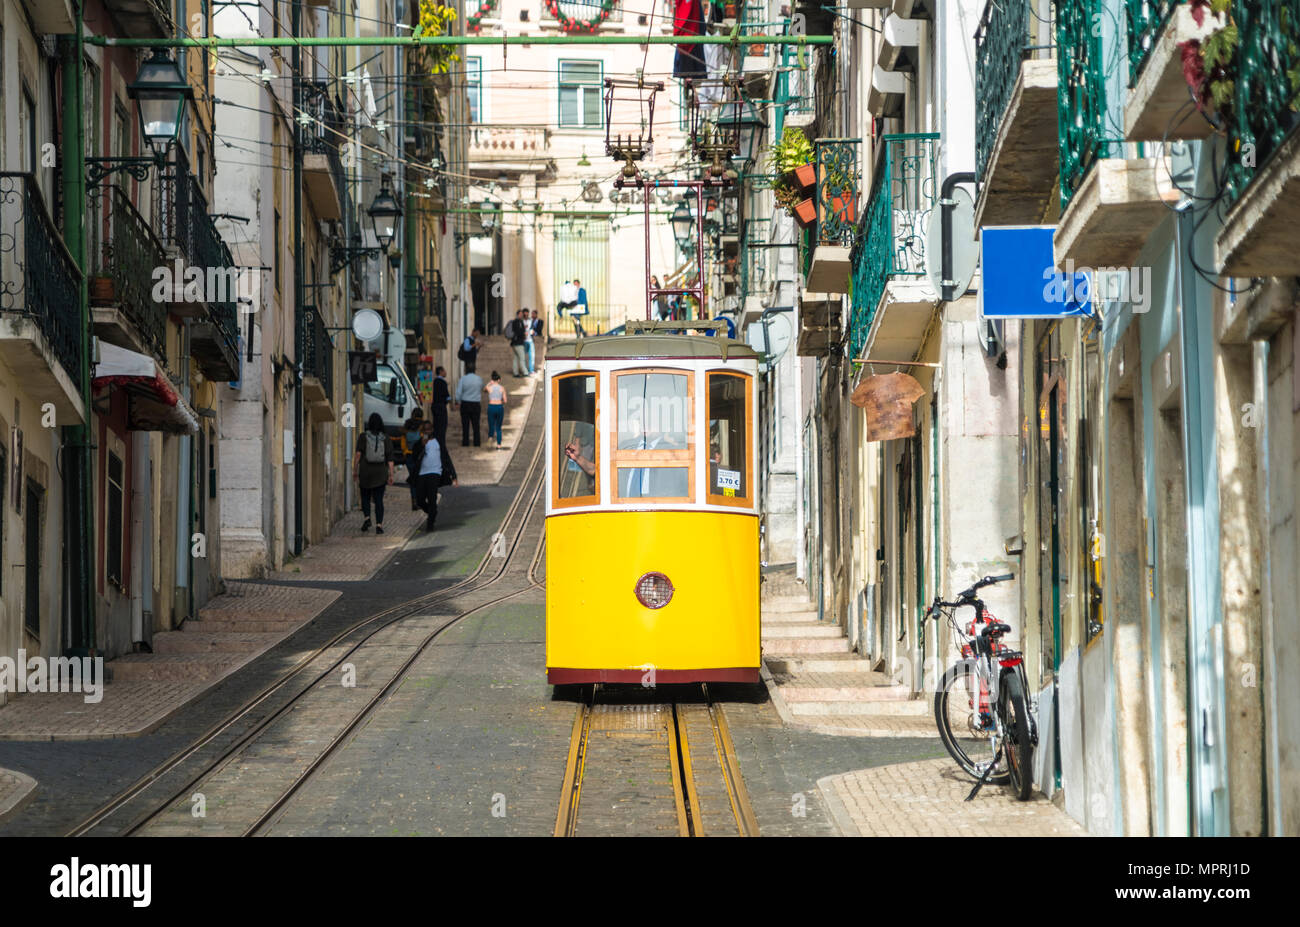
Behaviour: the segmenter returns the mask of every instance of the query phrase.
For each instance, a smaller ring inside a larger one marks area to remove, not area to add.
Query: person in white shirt
[[[439,486],[448,484],[458,486],[454,465],[445,446],[435,438],[432,422],[426,422],[421,428],[421,440],[416,446],[413,455],[418,462],[417,491],[417,500],[421,509],[426,512],[426,531],[433,531],[436,519]]]
[[[480,446],[481,410],[481,397],[484,387],[482,377],[476,374],[474,365],[467,365],[467,373],[458,380],[454,398],[460,409],[462,428],[462,446],[469,446],[471,427],[473,435],[473,446]]]

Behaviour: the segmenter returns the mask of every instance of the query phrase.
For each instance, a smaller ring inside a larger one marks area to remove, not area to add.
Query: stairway
[[[876,736],[935,736],[928,700],[913,698],[909,686],[895,684],[887,675],[871,669],[871,662],[854,653],[841,627],[818,619],[816,606],[803,591],[802,585],[792,582],[765,583],[762,604],[762,653],[774,702],[787,721],[826,732]]]

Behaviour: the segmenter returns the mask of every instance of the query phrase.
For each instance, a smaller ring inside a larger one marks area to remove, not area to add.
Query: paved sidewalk
[[[387,488],[385,495],[385,534],[377,535],[372,527],[367,533],[360,530],[364,519],[359,509],[349,512],[335,524],[328,537],[304,549],[301,555],[286,561],[284,569],[270,573],[268,578],[280,580],[362,581],[369,579],[423,526],[425,517],[422,511],[411,509],[409,488],[403,481]],[[398,476],[404,475],[405,467],[400,467]]]
[[[1064,812],[1038,793],[1028,802],[1017,802],[1004,786],[985,786],[972,802],[964,802],[975,782],[947,758],[889,765],[825,777],[816,783],[842,835],[848,836],[905,837],[947,837],[1088,836],[1087,832]]]
[[[0,740],[32,741],[106,739],[141,736],[156,728],[185,704],[320,614],[341,595],[340,591],[229,580],[226,592],[201,608],[199,621],[186,621],[182,630],[156,633],[153,638],[154,654],[128,654],[106,663],[106,676],[112,680],[103,688],[101,701],[88,703],[83,693],[31,693],[15,698],[0,711]]]
[[[488,384],[492,370],[499,372],[507,392],[507,405],[502,431],[502,449],[498,451],[494,442],[488,438],[486,397],[482,400],[481,425],[481,447],[463,447],[459,410],[450,411],[447,435],[449,449],[462,486],[497,484],[510,463],[518,446],[534,397],[542,392],[542,366],[544,351],[536,359],[538,373],[515,379],[511,372],[512,350],[504,336],[486,336],[484,346],[479,352],[476,370]],[[533,452],[531,447],[525,449],[527,453]]]
[[[18,771],[0,768],[0,822],[18,811],[30,801],[34,795],[37,787],[37,781]]]

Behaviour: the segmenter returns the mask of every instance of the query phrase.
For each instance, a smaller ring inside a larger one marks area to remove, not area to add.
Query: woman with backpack
[[[366,429],[358,438],[353,464],[354,472],[360,488],[361,506],[364,518],[361,531],[366,533],[371,525],[371,504],[373,500],[376,534],[384,534],[382,525],[384,516],[383,496],[386,486],[393,484],[395,457],[391,443],[385,433],[382,416],[377,411],[369,416]]]

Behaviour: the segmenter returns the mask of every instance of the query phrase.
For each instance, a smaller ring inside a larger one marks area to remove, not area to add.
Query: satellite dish
[[[760,355],[764,366],[777,363],[788,349],[793,339],[793,328],[789,313],[781,312],[766,314],[746,328],[746,340],[748,345]]]
[[[382,334],[384,326],[383,319],[377,312],[371,309],[361,309],[354,313],[352,324],[352,331],[359,342],[374,342]]]
[[[958,187],[953,190],[953,198],[956,204],[951,210],[952,254],[951,268],[954,298],[959,298],[967,289],[978,263],[979,250],[975,237],[974,216],[975,212],[973,199],[966,189]],[[926,236],[926,275],[936,293],[942,294],[942,207],[935,206],[928,220]]]

